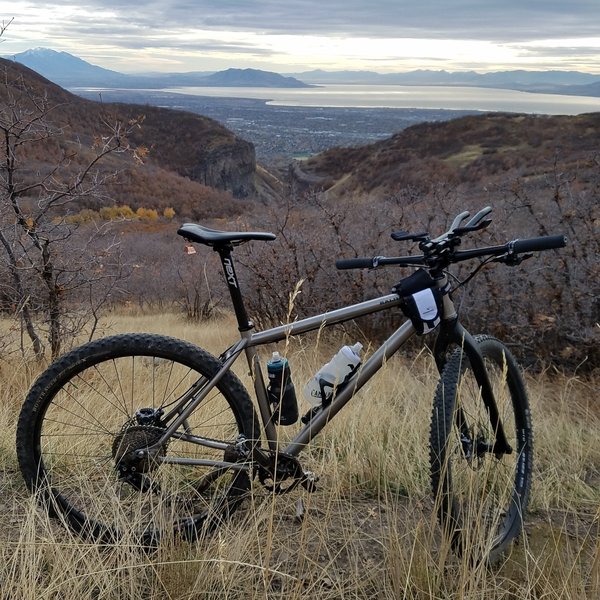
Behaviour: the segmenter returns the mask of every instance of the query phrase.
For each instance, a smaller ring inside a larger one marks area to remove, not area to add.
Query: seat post
[[[242,295],[240,290],[239,283],[235,270],[231,253],[232,251],[232,244],[216,244],[213,248],[219,254],[221,261],[225,277],[231,297],[238,324],[238,328],[240,332],[248,331],[253,329],[254,325],[248,317],[244,304]]]

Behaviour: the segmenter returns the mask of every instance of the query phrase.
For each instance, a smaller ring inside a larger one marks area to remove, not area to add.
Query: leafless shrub
[[[113,242],[105,243],[102,229],[86,231],[87,238],[77,234],[77,225],[68,222],[65,216],[70,205],[102,193],[106,183],[116,176],[114,169],[99,166],[112,154],[128,152],[136,156],[136,150],[130,147],[127,138],[131,130],[139,125],[138,119],[127,123],[105,121],[106,135],[98,136],[88,146],[80,140],[67,139],[63,126],[53,120],[54,106],[43,93],[31,87],[18,72],[12,72],[8,66],[0,77],[0,152],[0,260],[6,276],[0,284],[3,308],[21,320],[37,358],[44,354],[45,337],[53,358],[60,353],[64,342],[80,331],[87,320],[80,310],[73,312],[73,306],[81,308],[83,297],[91,300],[87,310],[94,330],[99,306],[110,295],[115,279],[119,278],[121,271]],[[55,160],[35,168],[35,153],[41,146],[56,153]],[[101,254],[91,254],[92,242],[101,239],[104,244]]]
[[[592,369],[598,367],[599,305],[598,227],[600,216],[593,200],[597,195],[600,177],[582,186],[579,173],[563,170],[558,157],[543,180],[521,177],[481,193],[482,198],[474,199],[474,189],[467,194],[457,187],[434,184],[425,194],[413,193],[414,189],[401,190],[377,201],[346,199],[329,201],[324,193],[289,197],[286,202],[263,215],[260,226],[278,234],[276,242],[268,244],[254,243],[246,246],[241,255],[248,292],[247,301],[251,313],[261,325],[277,324],[285,321],[289,295],[298,281],[304,281],[295,302],[296,316],[306,316],[386,293],[405,274],[390,270],[337,272],[334,266],[336,258],[384,255],[405,255],[418,249],[392,242],[388,234],[395,229],[436,233],[446,229],[453,216],[464,210],[474,212],[486,204],[493,205],[493,223],[488,230],[465,238],[464,248],[505,242],[512,239],[564,233],[570,238],[566,249],[539,253],[516,269],[497,264],[484,268],[478,277],[456,296],[462,319],[473,332],[487,332],[499,336],[512,346],[526,364],[549,362],[567,368]],[[400,314],[373,317],[364,327],[369,335],[383,337],[401,318]],[[476,264],[466,264],[454,270],[460,280],[464,278]]]

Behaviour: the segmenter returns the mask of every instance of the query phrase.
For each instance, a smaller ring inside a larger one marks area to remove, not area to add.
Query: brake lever
[[[499,262],[507,265],[508,266],[517,266],[521,264],[525,260],[532,258],[535,255],[532,253],[519,254],[511,253],[506,253],[506,254],[493,259],[491,262]]]

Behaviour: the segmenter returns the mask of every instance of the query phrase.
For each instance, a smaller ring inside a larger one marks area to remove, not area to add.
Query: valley
[[[106,297],[110,304],[136,303],[152,307],[183,303],[190,316],[211,311],[223,300],[223,285],[217,274],[204,284],[173,254],[176,223],[196,221],[218,229],[270,230],[279,236],[269,248],[249,247],[240,251],[250,312],[278,324],[290,315],[274,313],[273,307],[287,306],[288,294],[300,280],[305,281],[303,293],[295,299],[294,317],[314,313],[340,305],[339,286],[345,287],[344,301],[360,302],[376,291],[389,290],[389,278],[366,274],[369,285],[363,289],[349,275],[336,272],[333,257],[388,255],[413,250],[390,243],[391,230],[442,232],[455,214],[489,205],[494,209],[494,226],[471,243],[503,243],[510,239],[566,233],[570,243],[562,252],[539,257],[536,270],[497,270],[469,295],[471,328],[488,330],[517,347],[524,364],[550,363],[592,371],[598,363],[598,219],[599,113],[565,116],[498,112],[467,114],[463,111],[300,107],[267,104],[265,100],[197,96],[141,90],[87,91],[88,98],[74,95],[23,67],[6,62],[5,69],[16,78],[3,86],[7,107],[18,107],[4,116],[9,127],[28,122],[18,96],[26,85],[25,101],[45,97],[49,139],[11,139],[20,164],[7,164],[30,193],[11,197],[18,204],[21,233],[39,238],[49,232],[73,255],[74,244],[80,244],[82,258],[91,252],[103,264],[86,274],[99,285],[104,282],[108,255],[116,256],[112,277],[124,281]],[[65,185],[91,157],[109,124],[124,127],[110,156],[93,174],[99,185],[83,193],[75,186],[66,203],[35,177],[48,171],[58,183],[56,160]],[[9,202],[4,217],[11,244],[19,245]],[[19,304],[10,286],[5,288],[5,311]],[[518,289],[524,294],[521,309],[515,316],[511,300]],[[382,322],[368,326],[373,337],[382,333]],[[54,296],[67,298],[59,280]],[[80,300],[73,290],[64,304]],[[72,265],[65,263],[64,273],[74,272]],[[20,275],[18,263],[11,273]]]
[[[338,146],[358,146],[384,139],[405,128],[426,121],[444,121],[468,114],[476,114],[475,111],[406,108],[309,107],[272,105],[263,100],[246,98],[199,96],[149,90],[95,90],[73,89],[77,94],[87,99],[108,102],[147,104],[192,112],[215,119],[232,131],[255,146],[257,161],[268,167],[286,168],[290,160],[307,157]]]

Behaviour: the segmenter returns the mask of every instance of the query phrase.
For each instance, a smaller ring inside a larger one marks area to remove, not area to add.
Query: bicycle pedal
[[[317,489],[316,483],[319,481],[319,477],[311,471],[307,471],[303,473],[300,483],[304,488],[307,492],[312,493],[316,491]]]

